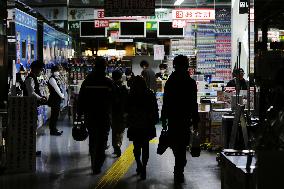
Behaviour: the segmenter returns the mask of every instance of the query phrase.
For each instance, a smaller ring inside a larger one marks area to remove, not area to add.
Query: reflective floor
[[[61,188],[72,189],[89,189],[104,188],[108,189],[112,188],[119,189],[169,189],[173,188],[194,189],[217,189],[221,188],[220,177],[220,170],[217,164],[215,153],[203,152],[199,158],[192,158],[188,152],[188,163],[185,172],[185,183],[180,185],[174,185],[173,178],[173,171],[174,161],[172,152],[169,148],[162,156],[156,154],[157,140],[150,141],[150,157],[147,169],[147,179],[143,182],[135,174],[136,167],[132,153],[132,144],[124,137],[122,150],[124,152],[120,158],[115,158],[112,154],[113,150],[111,146],[106,152],[108,156],[103,167],[103,172],[98,175],[92,175],[90,167],[90,157],[88,154],[88,141],[81,142],[77,142],[72,139],[71,132],[71,125],[67,118],[58,123],[60,129],[64,131],[63,135],[59,137],[55,136],[50,136],[47,128],[37,139],[37,150],[42,151],[42,155],[37,158],[37,170],[35,174],[0,175],[0,189],[57,189]],[[157,130],[160,131],[160,126],[157,126]],[[109,144],[111,144],[111,138],[109,138]]]

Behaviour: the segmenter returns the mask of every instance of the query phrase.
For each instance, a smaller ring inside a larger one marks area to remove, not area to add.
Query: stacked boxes
[[[211,126],[210,141],[212,144],[214,148],[218,148],[223,147],[222,132],[222,116],[229,111],[226,109],[213,109],[211,112]]]
[[[8,133],[7,148],[7,168],[8,172],[17,173],[30,172],[34,172],[36,168],[36,139],[37,117],[37,103],[35,98],[29,97],[9,97],[8,114],[8,128],[7,135]]]
[[[210,112],[208,111],[199,111],[200,122],[199,123],[200,140],[201,143],[208,143],[210,140]]]

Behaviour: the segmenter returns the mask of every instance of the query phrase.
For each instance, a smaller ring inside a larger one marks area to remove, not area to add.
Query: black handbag
[[[192,133],[191,138],[191,144],[190,153],[192,157],[199,157],[200,155],[201,150],[200,145],[200,137],[198,132],[192,132],[191,135]]]
[[[84,123],[84,121],[74,121],[72,131],[72,136],[75,141],[82,141],[86,140],[88,136],[88,132],[86,127]]]
[[[169,138],[168,131],[164,129],[161,132],[159,139],[158,147],[157,150],[157,154],[162,155],[166,150],[169,146]]]

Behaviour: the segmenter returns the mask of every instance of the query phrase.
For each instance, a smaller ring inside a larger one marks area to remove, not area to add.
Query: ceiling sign
[[[104,3],[105,16],[107,17],[126,16],[155,16],[155,0],[105,0]]]
[[[249,7],[248,4],[248,0],[240,0],[239,5],[239,14],[248,14],[249,9],[247,8]]]
[[[175,28],[184,28],[186,25],[186,20],[173,20],[172,23],[172,27]]]
[[[107,20],[95,20],[95,28],[104,28],[109,27],[109,21]]]
[[[172,18],[175,20],[186,20],[190,21],[195,20],[215,20],[215,10],[213,9],[174,9],[172,12]]]

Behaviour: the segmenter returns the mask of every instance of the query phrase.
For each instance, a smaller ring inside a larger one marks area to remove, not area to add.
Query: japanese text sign
[[[174,9],[172,13],[172,18],[175,20],[214,20],[215,18],[215,10],[213,9]]]
[[[107,20],[95,20],[95,28],[102,28],[109,27],[109,21]]]
[[[154,16],[155,14],[155,0],[105,0],[104,3],[105,15],[106,17],[119,16]]]
[[[173,20],[172,23],[172,27],[175,28],[184,28],[186,25],[186,20]]]

